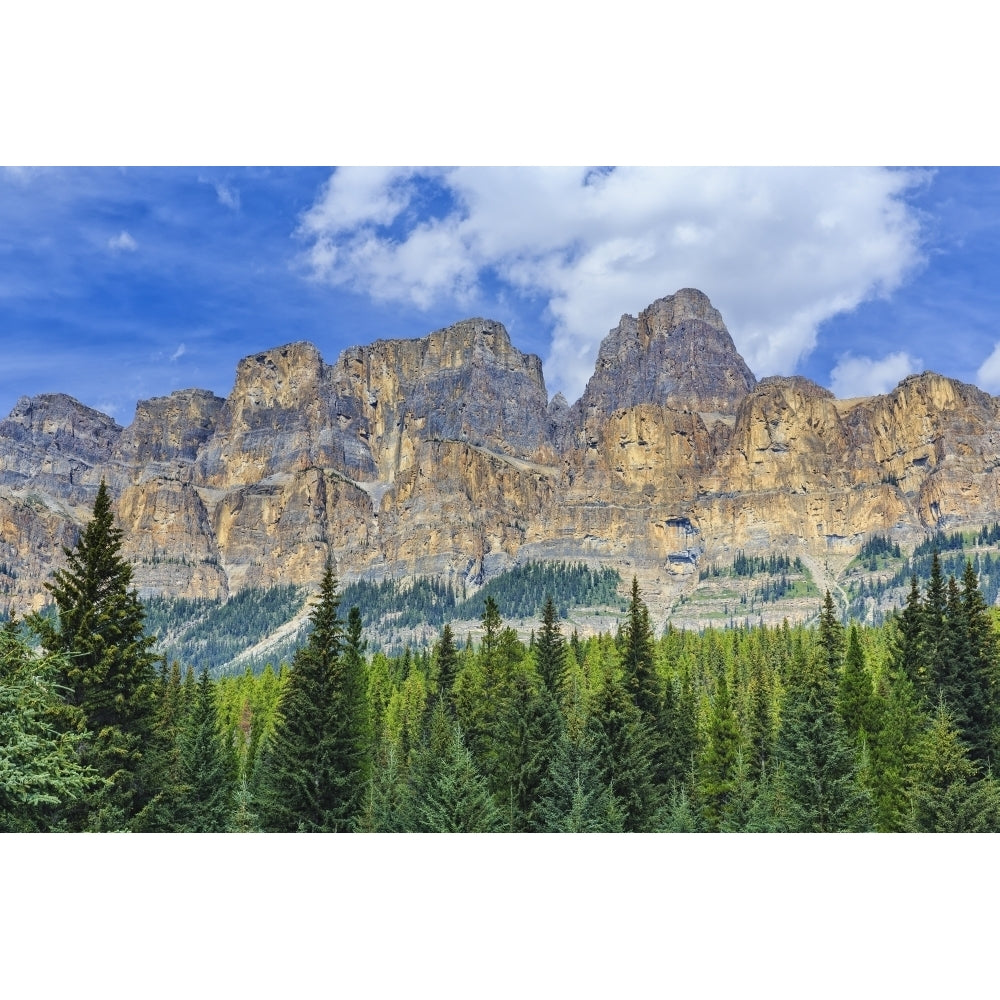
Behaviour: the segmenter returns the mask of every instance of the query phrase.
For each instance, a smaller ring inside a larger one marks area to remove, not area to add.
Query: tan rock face
[[[702,293],[684,289],[623,320],[605,341],[587,392],[572,408],[559,396],[549,403],[538,358],[515,349],[501,324],[474,318],[416,340],[382,340],[346,351],[330,366],[310,344],[288,344],[242,360],[227,400],[195,389],[140,403],[128,429],[60,395],[21,400],[0,428],[0,609],[36,606],[44,597],[43,583],[87,518],[102,476],[115,494],[137,587],[144,593],[222,597],[243,587],[316,582],[330,556],[342,580],[428,574],[474,584],[523,559],[583,560],[613,565],[665,598],[697,577],[698,561],[775,548],[814,556],[859,546],[865,533],[879,531],[910,539],[927,528],[1000,519],[1000,406],[979,390],[930,373],[911,377],[886,396],[844,403],[802,377],[755,379],[735,350],[719,314]]]

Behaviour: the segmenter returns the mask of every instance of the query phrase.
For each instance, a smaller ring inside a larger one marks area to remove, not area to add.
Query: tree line
[[[57,613],[6,624],[0,633],[0,828],[7,830],[263,831],[314,832],[992,831],[1000,829],[1000,791],[991,769],[998,750],[998,648],[995,624],[971,564],[946,579],[935,552],[926,589],[913,578],[906,606],[881,627],[845,626],[828,592],[816,624],[656,633],[635,578],[617,631],[583,638],[564,634],[559,609],[550,595],[528,643],[505,623],[496,597],[484,596],[480,644],[459,641],[446,622],[433,649],[368,654],[358,607],[342,616],[337,579],[328,565],[311,608],[310,630],[286,668],[217,679],[156,657],[103,484],[90,522],[49,586]],[[24,628],[36,631],[42,650],[32,652]]]

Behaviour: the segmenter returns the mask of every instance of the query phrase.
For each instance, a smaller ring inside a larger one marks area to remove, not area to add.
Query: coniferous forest
[[[503,593],[481,592],[482,640],[460,640],[445,621],[433,647],[394,655],[368,651],[361,611],[345,602],[329,565],[311,605],[310,627],[287,666],[220,678],[156,655],[145,609],[133,589],[107,492],[102,484],[88,525],[49,586],[55,612],[6,623],[0,632],[0,829],[5,831],[318,832],[980,832],[1000,830],[1000,787],[992,772],[998,753],[998,633],[971,562],[947,575],[934,547],[925,588],[912,576],[906,605],[878,626],[844,622],[827,592],[815,624],[656,632],[635,579],[616,629],[586,638],[565,632],[562,611],[571,594],[547,595],[528,643],[504,622]]]

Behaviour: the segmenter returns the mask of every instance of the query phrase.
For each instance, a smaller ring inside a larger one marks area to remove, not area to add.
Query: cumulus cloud
[[[875,359],[865,356],[855,356],[848,353],[841,356],[831,373],[831,389],[838,398],[844,399],[888,393],[905,377],[922,369],[924,361],[901,351],[888,354],[880,359]]]
[[[123,230],[116,236],[108,239],[108,247],[113,251],[125,251],[134,252],[138,245],[134,239],[127,231]]]
[[[1000,342],[997,342],[992,352],[977,369],[976,384],[991,394],[1000,394]]]
[[[333,174],[299,224],[308,266],[315,279],[366,293],[377,300],[407,301],[423,309],[442,301],[466,302],[481,292],[487,275],[525,293],[545,296],[552,323],[552,345],[546,367],[554,387],[575,399],[592,370],[599,343],[624,311],[635,313],[653,300],[683,287],[700,287],[723,314],[739,349],[757,375],[792,372],[815,345],[817,328],[827,318],[894,289],[921,263],[918,223],[901,196],[927,178],[921,172],[865,168],[845,169],[623,168],[600,172],[581,168],[459,168],[444,170],[342,168]]]

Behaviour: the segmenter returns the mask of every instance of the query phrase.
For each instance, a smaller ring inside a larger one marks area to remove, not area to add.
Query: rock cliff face
[[[102,476],[114,494],[138,588],[145,594],[223,597],[243,587],[316,582],[331,555],[342,580],[427,574],[475,583],[525,559],[588,560],[639,575],[652,605],[691,584],[701,560],[776,548],[813,557],[858,549],[866,533],[880,530],[910,541],[926,529],[1000,519],[1000,403],[976,388],[930,373],[911,376],[886,396],[843,402],[801,377],[756,379],[737,352],[720,315],[702,293],[687,288],[621,320],[601,346],[594,374],[580,400],[548,399],[539,359],[514,349],[502,324],[477,318],[414,340],[384,340],[347,350],[331,365],[308,343],[293,343],[244,358],[227,399],[194,388],[140,403],[128,428],[62,395],[21,399],[0,427],[0,611],[24,612],[45,600],[44,582],[87,519]]]

